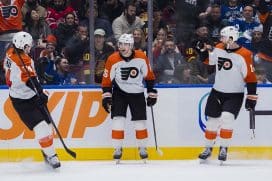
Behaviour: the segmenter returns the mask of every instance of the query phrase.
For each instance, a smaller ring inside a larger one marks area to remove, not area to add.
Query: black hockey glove
[[[106,112],[110,113],[111,111],[112,101],[112,97],[111,93],[105,93],[101,96],[103,96],[102,103],[102,105]]]
[[[34,96],[33,101],[34,99],[34,104],[37,106],[42,107],[47,105],[48,101],[48,92],[46,91],[42,91],[44,92],[39,93],[39,95]]]
[[[256,105],[258,96],[256,95],[247,95],[246,101],[245,104],[245,108],[248,110],[254,110]]]
[[[148,107],[153,106],[156,104],[158,95],[157,94],[157,90],[156,89],[152,89],[147,92],[148,96],[146,100],[147,102],[147,106],[150,106]]]

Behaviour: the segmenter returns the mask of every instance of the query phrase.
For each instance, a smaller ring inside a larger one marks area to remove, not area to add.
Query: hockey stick
[[[64,148],[66,152],[74,158],[76,158],[76,153],[67,147],[56,125],[51,116],[49,110],[48,112],[48,108],[44,105],[43,104],[42,108],[44,112],[45,112],[47,117],[48,117],[54,128]],[[37,96],[40,98],[40,94],[39,94],[35,85],[32,79],[31,80],[31,76],[30,73],[25,64],[22,58],[18,52],[15,46],[14,48],[15,52],[18,56],[23,66],[23,67],[27,73],[31,84],[32,85]]]
[[[154,117],[153,106],[151,106],[152,121],[153,125],[154,138],[155,142],[155,147],[157,152],[161,157],[163,154],[162,150],[158,147],[157,140],[156,131]]]
[[[250,109],[249,111],[250,123],[250,128],[252,131],[253,137],[251,138],[255,138],[255,117],[254,110]]]
[[[253,132],[253,136],[255,139],[255,131],[254,133],[255,127],[255,116],[258,115],[272,115],[272,111],[270,110],[251,110],[253,109],[249,110],[250,124],[250,130],[251,128]]]

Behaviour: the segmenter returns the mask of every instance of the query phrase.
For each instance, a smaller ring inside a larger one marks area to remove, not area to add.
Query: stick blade
[[[156,149],[157,152],[159,156],[163,156],[163,151],[160,149]]]
[[[65,149],[67,153],[73,157],[75,160],[77,155],[78,154],[75,154],[77,153],[69,149]]]

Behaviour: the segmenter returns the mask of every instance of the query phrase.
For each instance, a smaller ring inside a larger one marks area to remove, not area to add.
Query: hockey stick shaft
[[[250,129],[252,129],[253,133],[254,138],[255,136],[255,132],[254,134],[255,126],[255,116],[258,115],[272,115],[272,111],[270,110],[249,110],[250,122]]]
[[[258,115],[272,115],[272,111],[270,110],[249,110],[250,122],[250,129],[255,129],[255,116]]]
[[[162,154],[162,152],[159,148],[157,142],[157,137],[155,124],[155,120],[154,115],[153,106],[151,106],[152,121],[153,125],[153,130],[155,143],[155,147],[158,154],[159,153],[161,156]]]
[[[50,113],[47,108],[46,105],[43,105],[42,107],[44,112],[45,112],[47,117],[48,117],[54,128],[63,146],[67,153],[73,157],[74,158],[76,158],[76,153],[67,147],[55,123],[52,118]],[[22,58],[18,52],[15,46],[14,49],[20,60],[29,78],[31,85],[32,85],[37,96],[40,98],[40,94],[38,93],[37,88],[34,83],[32,79],[31,80],[31,75],[24,62]]]
[[[252,110],[249,110],[250,124],[250,129],[255,129],[255,115],[254,110],[250,109]]]
[[[270,110],[254,110],[254,115],[272,115],[272,111]]]

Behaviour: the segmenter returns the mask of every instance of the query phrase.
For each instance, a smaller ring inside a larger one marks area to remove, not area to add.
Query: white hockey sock
[[[42,150],[47,156],[51,156],[55,154],[56,153],[53,144],[53,134],[52,127],[45,122],[46,121],[41,121],[40,123],[35,126],[33,130],[34,130],[36,139],[38,140]]]

